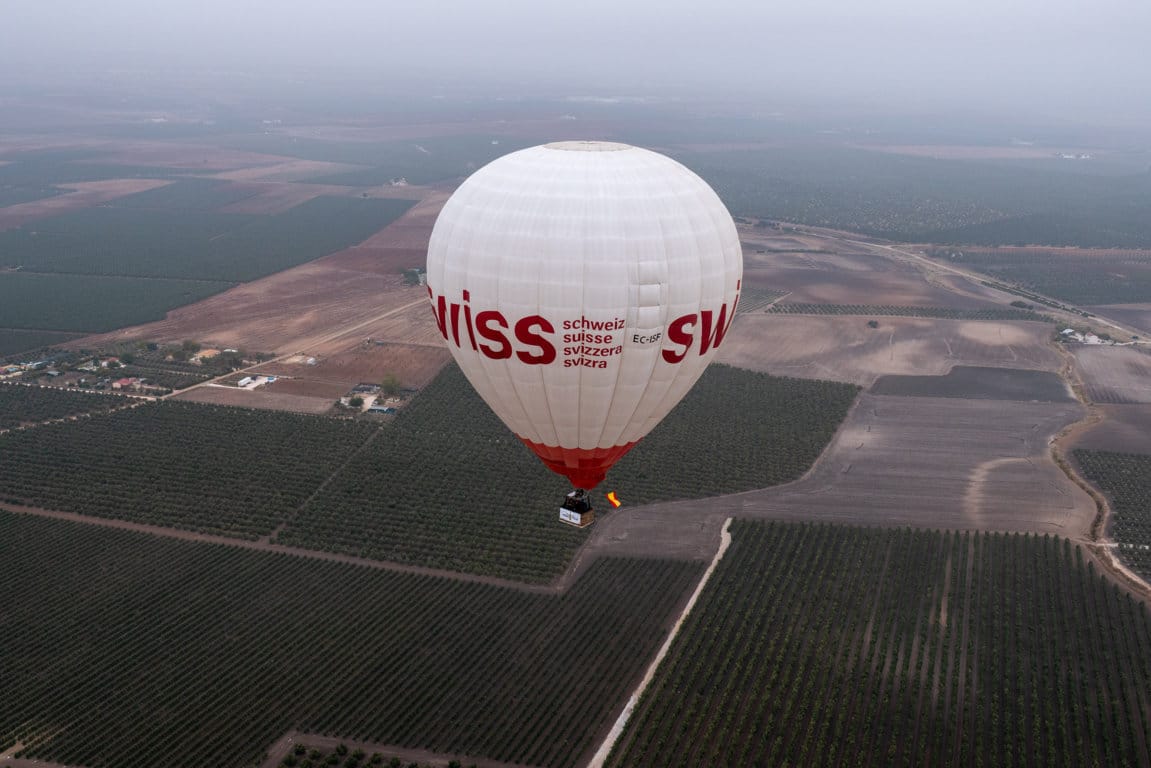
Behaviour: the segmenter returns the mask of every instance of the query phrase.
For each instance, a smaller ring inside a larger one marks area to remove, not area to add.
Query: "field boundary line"
[[[648,666],[642,679],[632,694],[602,743],[589,762],[586,768],[603,768],[610,753],[619,739],[645,691],[654,679],[657,670],[669,652],[680,631],[732,541],[730,529],[733,518],[728,517],[722,527],[720,544],[714,556],[684,608],[655,657]]]
[[[496,577],[381,560],[375,560],[350,555],[206,533],[112,518],[106,518],[27,506],[0,501],[0,511],[65,521],[79,524],[127,531],[203,544],[214,544],[255,551],[349,564],[379,570],[425,575],[472,583],[480,583],[535,594],[562,594],[564,590],[553,585],[522,582]]]
[[[285,517],[272,531],[258,540],[261,543],[273,543],[278,536],[290,523],[294,522],[310,503],[331,484],[335,477],[348,467],[350,463],[367,449],[377,438],[383,432],[386,425],[380,424],[355,451],[354,451],[319,484],[316,488],[290,515]]]

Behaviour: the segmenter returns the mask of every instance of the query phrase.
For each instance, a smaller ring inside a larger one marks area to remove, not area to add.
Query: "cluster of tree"
[[[1082,550],[1065,539],[1012,534],[954,533],[736,521],[732,528],[733,542],[609,759],[609,766],[662,765],[1046,766],[1148,765],[1151,728],[1143,704],[1151,690],[1151,667],[1144,651],[1151,624],[1147,609],[1085,563]]]
[[[73,422],[54,423],[34,429],[0,435],[0,496],[13,502],[95,516],[120,519],[253,539],[266,534],[288,517],[366,440],[375,428],[371,425],[309,416],[167,401],[161,401]],[[117,401],[98,396],[67,392],[50,394],[101,403]]]
[[[380,752],[367,753],[362,749],[351,750],[342,742],[330,750],[309,746],[303,743],[298,743],[283,758],[279,764],[284,768],[320,768],[324,766],[347,768],[366,768],[378,766],[382,768],[434,768],[415,761],[406,762],[395,756],[387,758]],[[449,760],[446,768],[463,768],[462,763],[458,760]],[[471,764],[468,768],[476,768],[475,764]]]
[[[124,398],[114,395],[104,395],[31,385],[0,383],[0,430],[83,414],[97,413],[121,407],[127,402]]]
[[[0,512],[0,623],[0,657],[6,661],[4,696],[0,698],[0,752],[21,741],[24,758],[73,765],[191,768],[259,765],[272,744],[289,730],[375,744],[519,764],[572,768],[582,762],[662,640],[662,628],[702,570],[698,563],[634,559],[599,560],[565,594],[557,595],[193,542]]]
[[[532,581],[547,581],[562,570],[587,533],[555,522],[566,482],[549,471],[498,421],[455,366],[447,367],[366,450],[357,455],[277,536],[282,543],[374,558]],[[699,497],[763,487],[791,480],[805,472],[834,433],[859,390],[854,385],[780,378],[713,364],[679,406],[611,471],[601,490],[616,490],[626,504]]]
[[[1151,551],[1146,547],[1151,541],[1151,455],[1129,453],[1083,450],[1074,451],[1074,458],[1088,479],[1099,487],[1111,501],[1113,513],[1109,532],[1119,546],[1116,551],[1123,562],[1145,579],[1151,579]]]

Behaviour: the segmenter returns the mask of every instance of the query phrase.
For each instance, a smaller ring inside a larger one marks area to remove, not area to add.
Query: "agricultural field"
[[[605,490],[617,487],[629,504],[646,504],[667,500],[708,497],[781,484],[797,479],[809,468],[831,440],[860,391],[850,384],[783,378],[713,364],[670,416],[612,469],[605,483]]]
[[[1151,251],[1018,248],[1005,248],[993,250],[942,249],[934,256],[941,261],[975,269],[1001,280],[1077,305],[1101,305],[1151,302]]]
[[[1037,402],[1072,403],[1076,401],[1067,384],[1057,375],[1051,372],[998,368],[955,366],[944,376],[889,375],[879,378],[869,391],[876,395],[967,398],[972,399],[1013,400]]]
[[[287,732],[294,730],[389,746],[465,755],[527,765],[567,768],[580,764],[620,707],[664,634],[676,605],[700,573],[699,564],[654,560],[600,560],[564,594],[536,594],[504,587],[163,538],[0,511],[0,674],[7,683],[0,704],[0,753],[19,743],[24,758],[97,768],[252,766]]]
[[[792,141],[759,148],[677,153],[675,157],[709,182],[734,214],[839,229],[903,241],[986,245],[1032,244],[1127,248],[1151,248],[1151,227],[1145,215],[1151,192],[1145,168],[1132,167],[1127,173],[1108,174],[1066,173],[1059,164],[1024,166],[1013,160],[986,159],[977,162],[916,156],[825,143]]]
[[[842,305],[799,303],[789,301],[776,303],[766,310],[768,313],[819,315],[851,315],[937,318],[963,320],[1009,321],[1013,320],[1036,321],[1051,321],[1051,319],[1033,311],[1007,308],[961,309],[957,308],[860,305]]]
[[[1100,421],[1074,436],[1072,445],[1076,448],[1105,451],[1151,454],[1151,405],[1120,405],[1104,404],[1094,406],[1094,412],[1102,417]]]
[[[530,146],[538,142],[493,135],[463,135],[431,136],[399,141],[336,141],[277,134],[238,137],[231,143],[238,149],[305,159],[365,166],[369,167],[309,179],[316,183],[363,187],[382,186],[404,178],[408,184],[423,185],[463,177],[494,159],[515,150]]]
[[[272,384],[262,386],[256,389],[243,389],[235,386],[209,385],[176,394],[172,399],[181,402],[255,409],[296,414],[323,415],[331,415],[336,396],[322,397],[294,394],[291,387],[282,388],[279,381]]]
[[[548,471],[492,414],[454,365],[447,367],[363,453],[359,455],[277,535],[277,543],[528,581],[545,581],[559,574],[588,533],[556,522],[558,503],[568,488],[564,480]],[[713,365],[683,402],[610,473],[602,490],[617,489],[629,505],[759,488],[797,478],[812,464],[843,418],[858,390],[850,385],[782,379]]]
[[[1089,311],[1102,315],[1140,330],[1146,335],[1151,335],[1151,303],[1138,303],[1134,304],[1110,305],[1098,305],[1086,307]]]
[[[794,238],[784,238],[742,225],[739,230],[744,249],[744,287],[787,292],[784,303],[836,307],[855,305],[883,307],[890,311],[896,308],[919,308],[925,311],[1000,311],[1004,309],[1002,297],[970,281],[950,281],[938,275],[926,275],[918,263],[893,257],[890,252],[877,253],[845,240],[805,235],[798,250],[779,250]]]
[[[0,430],[12,429],[20,426],[85,414],[97,413],[122,407],[133,402],[121,396],[25,385],[0,383]]]
[[[29,272],[243,282],[304,263],[363,241],[402,215],[413,203],[405,200],[317,197],[276,216],[256,216],[215,213],[206,209],[211,206],[178,208],[172,202],[155,207],[117,205],[73,212],[0,234],[1,267],[19,268]],[[189,205],[206,195],[215,200],[214,189],[197,182],[187,194],[181,184],[155,189],[126,199],[161,196],[173,188],[188,198]]]
[[[73,422],[56,423],[0,436],[0,497],[9,503],[251,539],[269,534],[278,524],[292,515],[326,478],[361,447],[377,427],[373,424],[164,401]]]
[[[211,211],[223,208],[259,194],[263,189],[258,185],[233,184],[222,180],[196,177],[181,178],[164,186],[119,198],[111,205],[116,208],[183,211]]]
[[[1151,668],[1145,650],[1151,627],[1147,609],[1097,572],[1079,547],[1060,537],[770,524],[738,521],[732,527],[733,542],[635,712],[608,762],[610,766],[782,765],[933,766],[1010,765],[1021,766],[1148,765],[1151,730],[1142,703],[1151,692]]]
[[[90,346],[105,346],[145,339],[172,342],[194,339],[219,348],[244,348],[286,354],[307,350],[313,355],[332,356],[368,338],[393,338],[401,342],[409,339],[384,335],[389,328],[399,335],[427,323],[428,337],[442,343],[427,303],[427,292],[404,284],[398,267],[385,274],[345,265],[342,256],[363,251],[355,247],[338,255],[317,260],[216,294],[195,305],[172,310],[162,321],[130,327],[85,340]],[[417,310],[405,315],[405,309]]]
[[[1087,394],[1093,402],[1115,404],[1151,404],[1151,354],[1141,347],[1123,347],[1073,344],[1068,346],[1076,358],[1078,370],[1083,379]]]
[[[69,341],[78,338],[78,334],[73,334],[50,331],[27,330],[4,328],[0,328],[0,359],[17,357],[20,353],[31,352]]]
[[[231,287],[232,283],[213,281],[185,280],[0,271],[0,327],[20,329],[77,332],[101,332],[162,319],[169,309],[197,302]]]
[[[1122,561],[1145,580],[1151,579],[1151,454],[1142,454],[1084,450],[1074,451],[1074,457],[1085,476],[1106,494],[1111,503],[1113,514],[1110,520],[1109,533],[1117,545],[1117,552]]]
[[[718,360],[729,365],[786,376],[849,382],[868,387],[881,375],[944,374],[956,365],[983,366],[1058,371],[1063,363],[1059,352],[1049,343],[1052,326],[1040,323],[944,320],[924,318],[794,315],[761,313],[741,316],[736,320],[718,355]],[[869,320],[874,319],[878,327],[870,327]]]
[[[969,400],[957,398],[891,397],[865,394],[837,435],[816,470],[802,481],[784,487],[762,491],[741,500],[746,513],[774,518],[893,525],[933,526],[980,530],[1011,530],[1070,535],[1087,530],[1095,513],[1090,498],[1067,478],[1049,457],[1049,440],[1064,427],[1081,419],[1085,410],[1077,403],[1037,403],[1002,400]]]

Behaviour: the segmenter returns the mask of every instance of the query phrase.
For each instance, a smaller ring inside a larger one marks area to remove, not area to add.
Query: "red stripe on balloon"
[[[603,481],[608,470],[637,443],[636,442],[606,448],[584,449],[548,446],[520,437],[524,444],[533,451],[550,470],[568,478],[574,488],[591,489]]]

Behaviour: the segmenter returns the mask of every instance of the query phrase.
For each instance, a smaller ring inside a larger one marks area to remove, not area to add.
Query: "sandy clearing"
[[[332,392],[332,388],[340,388],[333,396],[345,395],[349,389],[359,383],[379,383],[389,376],[395,376],[402,387],[421,388],[431,381],[450,360],[450,354],[444,345],[428,346],[400,343],[388,343],[360,342],[345,350],[318,359],[316,365],[307,365],[301,362],[283,361],[255,368],[253,372],[294,377],[294,381],[276,382],[271,387],[281,388],[281,384],[287,385],[280,391],[292,391],[298,388],[301,395],[310,388],[318,394]]]
[[[185,393],[176,393],[169,399],[208,404],[224,405],[311,414],[325,414],[333,408],[334,399],[283,393],[276,390],[277,384],[273,384],[250,390],[231,386],[213,385],[198,387]]]
[[[1059,371],[1062,361],[1057,351],[1048,344],[1050,326],[1038,322],[994,322],[882,317],[876,330],[867,326],[869,318],[852,316],[815,316],[754,314],[739,316],[716,359],[730,365],[786,376],[827,379],[870,386],[879,376],[889,374],[946,374],[954,364]]]
[[[1151,354],[1142,347],[1070,344],[1066,347],[1075,357],[1078,370],[1091,400],[1098,403],[1135,404],[1151,404]]]
[[[351,324],[368,314],[409,302],[416,296],[415,289],[406,289],[399,274],[392,276],[371,275],[312,262],[250,283],[240,285],[195,304],[173,310],[164,320],[81,339],[73,345],[96,346],[128,340],[147,339],[161,342],[194,339],[217,348],[236,348],[281,354],[294,351],[313,337],[322,336],[333,329]]]
[[[53,197],[0,208],[0,230],[11,229],[33,220],[44,218],[66,212],[95,206],[118,198],[168,185],[170,180],[142,179],[116,179],[99,181],[70,183],[59,187],[72,191]]]

